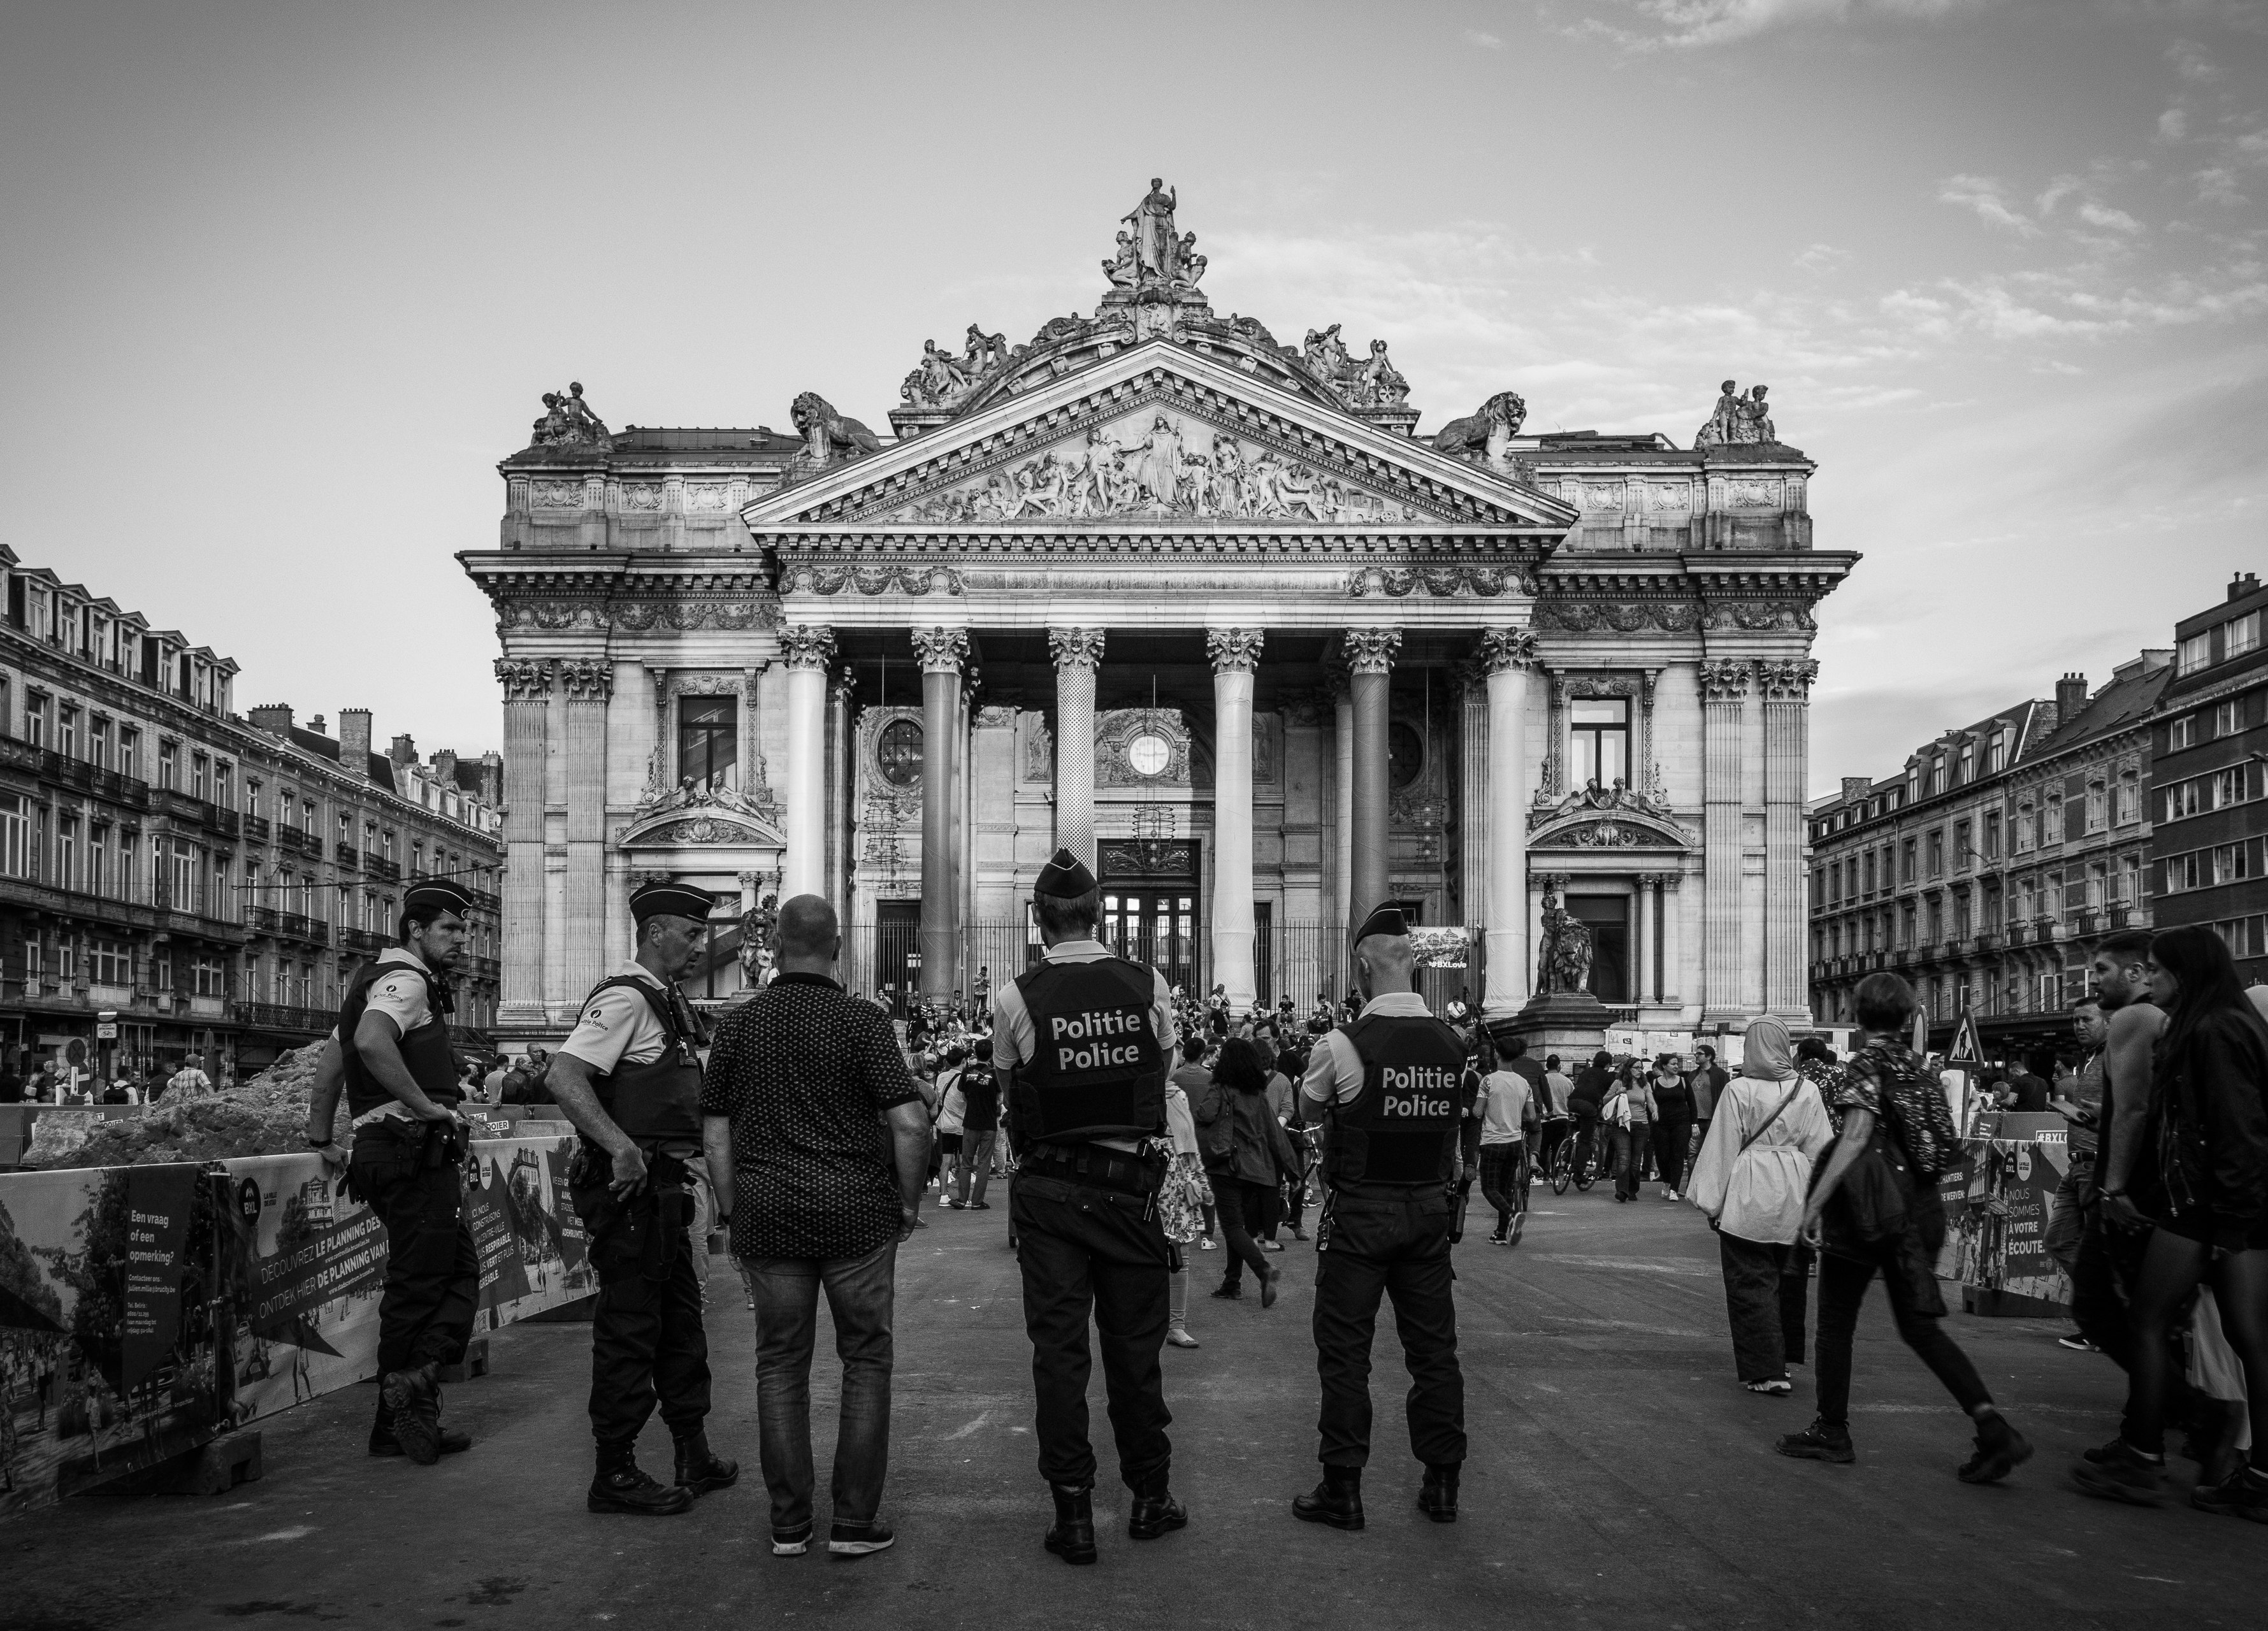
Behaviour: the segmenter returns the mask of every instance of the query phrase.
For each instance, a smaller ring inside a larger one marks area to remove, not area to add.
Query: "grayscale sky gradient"
[[[1429,431],[1507,386],[1528,398],[1531,429],[1660,430],[1686,444],[1727,376],[1770,383],[1780,433],[1815,458],[1816,543],[1868,557],[1822,608],[1811,782],[1894,769],[1914,745],[2082,669],[2092,680],[2219,597],[2232,569],[2268,565],[2267,5],[2206,0],[1502,0],[1496,4],[23,4],[0,20],[0,540],[243,664],[238,702],[374,708],[378,732],[473,752],[500,741],[490,617],[452,555],[492,542],[504,495],[493,464],[524,444],[541,393],[577,378],[610,424],[783,425],[800,389],[880,427],[925,337],[957,337],[972,319],[1020,342],[1049,316],[1094,308],[1115,223],[1158,173],[1176,186],[1216,303],[1291,335],[1331,322],[1389,340]]]

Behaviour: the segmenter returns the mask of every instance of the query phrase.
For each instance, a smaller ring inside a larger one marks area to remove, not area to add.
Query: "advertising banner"
[[[0,1516],[166,1458],[229,1429],[373,1376],[387,1242],[379,1220],[313,1152],[212,1163],[0,1174]],[[595,1287],[563,1180],[572,1138],[542,1137],[475,1141],[466,1161],[465,1209],[481,1259],[477,1330],[487,1331],[586,1294]]]
[[[1965,1139],[1960,1167],[1940,1179],[1948,1224],[1938,1274],[1991,1297],[1972,1299],[1979,1311],[2014,1314],[2051,1314],[2070,1300],[2070,1284],[2045,1250],[2045,1232],[2055,1194],[2068,1166],[2069,1154],[2066,1138]]]

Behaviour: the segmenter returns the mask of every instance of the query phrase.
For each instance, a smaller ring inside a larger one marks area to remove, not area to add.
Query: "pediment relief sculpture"
[[[925,498],[888,518],[915,524],[946,525],[1048,519],[1189,518],[1294,519],[1371,525],[1425,520],[1410,505],[1185,415],[1143,409],[1103,424],[1012,465]]]

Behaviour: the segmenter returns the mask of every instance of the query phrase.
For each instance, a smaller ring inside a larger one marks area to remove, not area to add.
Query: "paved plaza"
[[[1025,1343],[1005,1213],[936,1213],[900,1254],[895,1453],[882,1516],[898,1527],[895,1550],[859,1561],[770,1556],[756,1448],[752,1323],[725,1260],[711,1277],[716,1442],[744,1462],[743,1481],[679,1519],[600,1518],[585,1514],[587,1326],[523,1325],[491,1338],[495,1373],[449,1392],[449,1413],[478,1443],[431,1470],[363,1455],[371,1394],[349,1389],[263,1424],[265,1478],[224,1498],[80,1499],[20,1519],[4,1533],[11,1631],[323,1624],[418,1627],[787,1624],[885,1627],[1749,1626],[2136,1626],[2176,1613],[2191,1626],[2256,1624],[2268,1533],[2172,1502],[2156,1512],[2110,1506],[2069,1490],[2063,1464],[2108,1433],[2118,1394],[2110,1364],[2058,1348],[2051,1323],[1954,1317],[1951,1326],[2040,1453],[2006,1488],[1966,1488],[1951,1477],[1967,1437],[1934,1381],[1896,1342],[1878,1297],[1860,1328],[1853,1427],[1861,1459],[1850,1468],[1787,1461],[1771,1453],[1771,1435],[1808,1419],[1808,1373],[1791,1402],[1752,1398],[1734,1385],[1712,1237],[1690,1208],[1658,1200],[1616,1207],[1605,1191],[1538,1197],[1526,1244],[1506,1251],[1471,1237],[1457,1251],[1472,1454],[1457,1525],[1434,1526],[1413,1508],[1417,1471],[1400,1440],[1402,1376],[1388,1325],[1373,1382],[1382,1433],[1365,1489],[1370,1527],[1351,1535],[1293,1522],[1288,1498],[1314,1480],[1310,1249],[1292,1242],[1278,1307],[1206,1297],[1223,1253],[1203,1255],[1191,1312],[1201,1350],[1165,1354],[1179,1494],[1192,1511],[1189,1529],[1151,1544],[1129,1542],[1108,1453],[1097,1497],[1101,1565],[1071,1570],[1041,1551],[1048,1501],[1034,1469]],[[814,1387],[822,1462],[830,1447],[835,1391],[822,1367]],[[644,1439],[644,1464],[667,1477],[669,1445],[658,1422]]]

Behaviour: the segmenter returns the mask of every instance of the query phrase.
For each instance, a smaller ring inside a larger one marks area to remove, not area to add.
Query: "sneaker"
[[[1216,1298],[1233,1300],[1240,1299],[1241,1296],[1241,1285],[1224,1284],[1211,1292],[1211,1296]]]
[[[1508,1244],[1507,1237],[1504,1232],[1493,1232],[1486,1238],[1487,1243],[1492,1245],[1501,1245]]]
[[[1261,1242],[1262,1249],[1265,1252],[1280,1253],[1285,1249],[1279,1241],[1270,1239]]]
[[[2148,1458],[2121,1439],[2105,1447],[2100,1457],[2084,1457],[2071,1468],[2073,1480],[2084,1493],[2131,1504],[2157,1506],[2162,1495],[2164,1480],[2163,1458]]]
[[[2033,1455],[2031,1444],[1996,1410],[1977,1421],[1975,1454],[1957,1469],[1956,1475],[1964,1483],[1978,1484],[1997,1482]]]
[[[1841,1465],[1852,1464],[1857,1458],[1847,1428],[1816,1420],[1800,1433],[1784,1436],[1774,1445],[1778,1453],[1793,1458],[1814,1459]]]
[[[777,1556],[803,1555],[807,1552],[813,1533],[813,1525],[806,1524],[799,1530],[784,1533],[775,1530],[771,1541],[772,1554]]]
[[[1520,1244],[1523,1235],[1527,1214],[1523,1212],[1513,1215],[1508,1236],[1505,1243],[1509,1246],[1516,1246]]]
[[[2191,1495],[2191,1504],[2198,1510],[2214,1514],[2244,1517],[2258,1523],[2268,1524],[2268,1476],[2242,1467],[2220,1484],[2199,1483]]]
[[[847,1557],[862,1556],[888,1549],[894,1545],[894,1532],[888,1525],[879,1522],[859,1524],[837,1522],[832,1525],[828,1549],[831,1554]]]
[[[1747,1391],[1764,1396],[1778,1397],[1791,1396],[1793,1391],[1792,1379],[1785,1375],[1777,1378],[1749,1382],[1743,1385]]]
[[[1678,1201],[1681,1198],[1680,1194],[1673,1188],[1667,1188],[1664,1193],[1666,1199],[1671,1201]]]
[[[1200,1237],[1197,1244],[1200,1250],[1211,1252],[1218,1249],[1218,1243],[1210,1236]]]
[[[2058,1338],[2058,1346],[2073,1352],[2083,1353],[2098,1353],[2102,1351],[2099,1346],[2074,1332]]]

